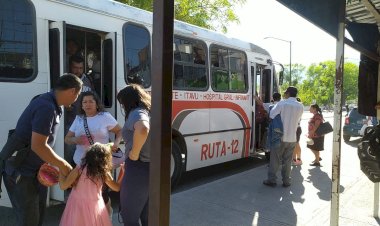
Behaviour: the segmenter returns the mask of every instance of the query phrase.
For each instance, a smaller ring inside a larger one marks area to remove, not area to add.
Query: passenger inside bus
[[[79,55],[74,55],[70,57],[69,61],[70,69],[70,73],[71,73],[77,76],[81,79],[83,83],[82,92],[93,91],[94,89],[92,82],[84,73],[84,59]]]
[[[66,46],[66,71],[68,71],[70,70],[70,66],[69,61],[71,56],[78,55],[80,55],[80,47],[77,41],[73,39],[67,39]]]
[[[204,57],[205,55],[204,53],[200,53],[204,50],[200,48],[194,46],[193,49],[194,59],[194,63],[196,64],[200,64],[204,65],[205,63]]]

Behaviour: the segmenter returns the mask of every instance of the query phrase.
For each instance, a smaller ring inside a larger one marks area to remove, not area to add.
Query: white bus
[[[0,102],[2,106],[0,112],[0,147],[4,146],[10,129],[14,129],[18,118],[33,96],[50,90],[56,79],[67,71],[68,57],[66,43],[73,40],[79,47],[77,53],[85,57],[85,70],[91,79],[107,110],[123,125],[124,118],[115,98],[117,91],[129,83],[139,83],[150,92],[151,78],[155,73],[151,71],[152,13],[109,0],[0,0]],[[172,133],[173,137],[172,166],[172,179],[175,184],[182,172],[250,156],[254,151],[254,112],[255,101],[253,97],[256,91],[265,102],[269,102],[273,92],[278,91],[278,83],[271,57],[267,51],[253,44],[230,38],[215,32],[181,22],[175,20],[174,39],[174,59]],[[62,122],[54,149],[60,156],[65,156],[64,143],[64,127]],[[63,201],[65,195],[57,186],[50,189],[50,199]],[[3,186],[3,194],[0,205],[10,205]]]

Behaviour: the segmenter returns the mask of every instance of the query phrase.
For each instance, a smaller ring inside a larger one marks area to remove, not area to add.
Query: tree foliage
[[[291,76],[292,86],[294,86],[298,87],[302,82],[306,68],[304,65],[300,64],[292,64],[292,71]],[[283,83],[281,86],[281,90],[286,90],[286,89],[289,85],[290,80],[289,65],[284,65],[284,72]]]
[[[239,21],[238,17],[234,11],[234,7],[238,5],[243,5],[247,0],[204,0],[200,1],[196,0],[175,0],[175,4],[174,8],[175,12],[175,19],[183,21],[195,25],[209,29],[218,31],[227,32],[227,25],[232,22],[233,23],[238,23]],[[139,8],[150,11],[153,11],[153,0],[116,0],[118,1]]]
[[[332,105],[334,98],[335,68],[335,61],[326,61],[318,64],[312,64],[308,69],[306,73],[306,77],[303,81],[298,88],[300,89],[299,95],[302,101],[306,105],[308,105],[315,102],[321,106],[326,105]],[[356,101],[358,93],[357,88],[358,66],[352,63],[345,63],[344,67],[343,86],[343,101]]]

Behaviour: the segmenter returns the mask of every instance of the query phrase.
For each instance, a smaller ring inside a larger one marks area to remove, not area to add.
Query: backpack
[[[379,125],[375,127],[371,126],[367,128],[363,137],[361,141],[358,145],[358,156],[360,160],[360,167],[363,173],[373,182],[380,182],[380,127]]]

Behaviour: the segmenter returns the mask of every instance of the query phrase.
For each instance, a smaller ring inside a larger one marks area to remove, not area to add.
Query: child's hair
[[[107,145],[102,144],[98,143],[94,143],[96,144],[91,145],[85,156],[82,160],[81,169],[83,170],[86,166],[87,168],[87,177],[93,181],[96,182],[96,180],[101,179],[102,182],[104,182],[106,178],[107,173],[111,171],[112,169],[112,156],[110,147]]]

